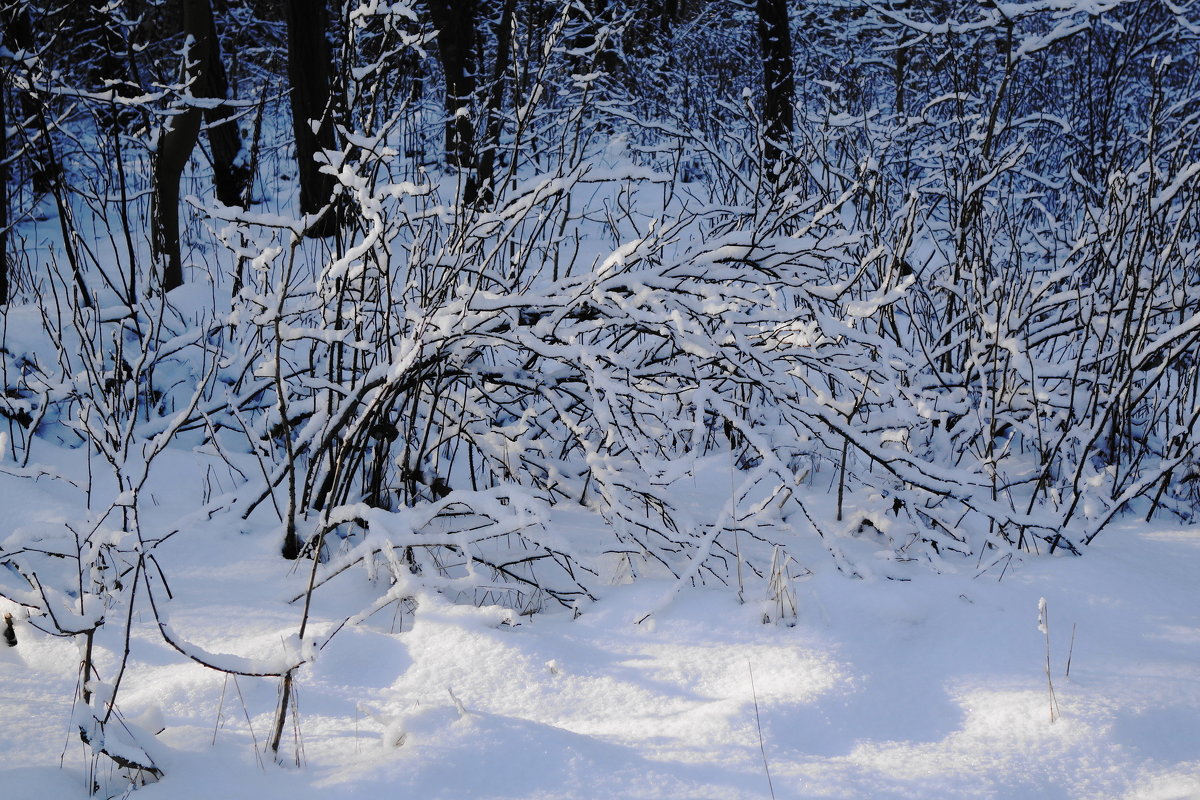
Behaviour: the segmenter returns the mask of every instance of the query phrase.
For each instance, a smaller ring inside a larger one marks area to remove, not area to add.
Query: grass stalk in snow
[[[791,575],[787,567],[793,559],[778,544],[774,549],[769,575],[769,595],[776,620],[781,621],[788,620],[788,625],[794,625],[798,612],[796,603],[795,592],[791,584]],[[764,614],[764,623],[771,621],[771,614]]]
[[[761,719],[754,680],[752,662],[747,662],[750,676],[752,695],[754,705],[757,731],[759,744],[771,798],[774,800],[775,795],[771,778],[762,730]]]
[[[1045,597],[1039,599],[1038,629],[1043,633],[1045,640],[1045,672],[1047,680],[1049,701],[1049,710],[1050,722],[1054,723],[1061,715],[1052,681],[1051,670],[1050,641],[1048,621],[1048,607]]]
[[[1068,650],[1068,654],[1065,667],[1064,677],[1069,678],[1070,671],[1073,655],[1073,648],[1075,639],[1077,624],[1073,623],[1071,636]]]
[[[230,676],[226,674],[224,680],[219,700],[216,718],[214,725],[213,735],[211,744],[215,747],[218,732],[222,724],[225,696]]]

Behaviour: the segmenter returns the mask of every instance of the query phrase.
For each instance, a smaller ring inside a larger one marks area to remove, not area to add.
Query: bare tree
[[[180,0],[183,33],[191,42],[183,77],[184,92],[163,129],[155,153],[152,221],[154,254],[163,267],[162,280],[164,291],[178,287],[183,281],[179,239],[179,186],[181,177],[198,140],[202,117],[207,120],[214,167],[214,181],[217,197],[223,204],[244,207],[248,199],[249,167],[241,158],[241,137],[231,108],[225,104],[195,104],[193,97],[227,100],[228,84],[223,64],[210,0]]]
[[[786,153],[794,125],[793,107],[795,91],[794,72],[787,0],[756,0],[756,7],[760,50],[763,64],[765,138],[763,154],[767,170],[778,169],[781,157]]]
[[[510,60],[516,0],[504,0],[496,36],[496,51],[491,80],[484,108],[486,123],[483,142],[479,153],[475,173],[467,183],[467,203],[479,199],[486,203],[491,202],[495,195],[494,179],[496,158],[503,122],[502,113],[505,79]]]
[[[308,230],[309,235],[330,236],[336,231],[336,218],[329,207],[336,186],[332,176],[322,171],[318,157],[320,153],[335,148],[334,129],[331,114],[331,51],[326,37],[329,21],[325,0],[289,0],[284,3],[288,35],[287,57],[291,107],[300,189],[300,208],[304,214],[323,214]]]
[[[236,120],[234,108],[225,102],[205,108],[204,114],[213,163],[215,192],[219,201],[228,206],[247,207],[249,199],[249,185],[252,178],[250,166],[244,158],[241,133]],[[229,100],[230,89],[211,7],[208,14],[208,57],[198,75],[196,91],[197,96],[224,101]]]
[[[437,44],[445,82],[444,100],[447,119],[445,133],[445,151],[448,164],[463,169],[472,167],[475,155],[474,124],[470,114],[471,103],[477,87],[478,51],[476,29],[476,19],[479,6],[478,0],[430,0],[428,7],[434,26],[438,31]]]
[[[9,271],[8,248],[9,224],[9,198],[8,193],[9,171],[8,148],[8,127],[4,87],[0,82],[0,305],[7,304],[9,291]]]
[[[16,92],[17,107],[13,110],[21,115],[12,121],[26,140],[31,185],[35,194],[43,195],[49,192],[59,171],[58,163],[50,144],[48,127],[43,107],[34,90],[28,75],[24,75]],[[20,61],[14,60],[7,78],[15,78],[18,70],[24,71],[23,63],[36,48],[28,3],[23,0],[10,0],[0,3],[0,27],[3,31],[2,43],[12,54],[20,53],[23,57]]]

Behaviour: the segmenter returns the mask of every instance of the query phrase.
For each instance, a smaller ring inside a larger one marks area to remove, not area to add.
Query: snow
[[[360,571],[338,579],[338,591],[320,596],[310,625],[327,644],[296,672],[302,768],[274,765],[264,751],[277,685],[269,679],[227,677],[178,657],[145,626],[137,627],[119,706],[125,720],[145,720],[139,740],[166,775],[136,791],[143,798],[279,797],[566,798],[712,798],[769,796],[754,705],[776,798],[1183,798],[1200,796],[1200,587],[1200,529],[1128,523],[1109,531],[1081,558],[1013,558],[1011,564],[912,572],[909,580],[849,579],[827,561],[804,564],[804,578],[790,581],[798,611],[793,625],[762,621],[770,586],[755,576],[738,592],[651,579],[611,586],[576,615],[568,611],[523,615],[502,607],[455,604],[439,592],[416,588],[412,604],[393,603],[327,637],[346,611],[365,606],[375,590]],[[170,566],[172,625],[196,647],[282,666],[295,655],[298,610],[278,587],[303,585],[305,566],[292,574],[266,538],[198,524],[159,545],[159,559]],[[73,643],[35,631],[12,604],[4,604],[17,618],[18,647],[0,647],[0,751],[7,753],[0,775],[6,798],[86,797],[87,758],[69,727],[79,653]],[[1043,663],[1047,636],[1061,717],[1051,724]],[[24,486],[7,477],[3,487],[10,508]],[[295,731],[288,731],[281,752],[295,759]],[[173,513],[169,504],[144,512],[165,520]],[[97,661],[102,678],[115,655],[107,651]]]

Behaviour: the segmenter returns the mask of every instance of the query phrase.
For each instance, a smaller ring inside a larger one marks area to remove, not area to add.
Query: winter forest
[[[0,0],[0,758],[4,797],[837,798],[1200,798],[1200,25],[1200,3],[1174,0]]]

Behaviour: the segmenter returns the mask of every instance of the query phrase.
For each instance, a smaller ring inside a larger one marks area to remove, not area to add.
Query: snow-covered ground
[[[740,604],[736,587],[684,589],[657,580],[617,581],[574,619],[569,611],[523,615],[499,608],[464,605],[418,589],[414,606],[392,604],[359,625],[346,627],[298,674],[299,726],[284,737],[288,765],[276,766],[264,752],[276,696],[276,680],[226,677],[188,661],[162,643],[144,609],[135,617],[132,664],[122,683],[120,707],[127,721],[158,733],[150,750],[166,777],[135,792],[146,798],[650,798],[1200,798],[1200,530],[1132,523],[1108,529],[1082,557],[1033,558],[993,565],[946,561],[940,574],[915,566],[909,580],[846,578],[826,559],[800,565],[812,573],[791,583],[799,613],[794,625],[763,621],[767,587],[761,579],[747,581]],[[301,609],[286,602],[308,567],[279,559],[277,538],[199,522],[157,549],[172,586],[172,629],[209,651],[269,659],[296,629]],[[0,646],[0,796],[8,800],[86,797],[90,757],[69,727],[79,659],[75,643],[46,636],[17,620],[18,647]],[[66,495],[51,483],[5,480],[5,523],[9,530],[53,514]],[[316,627],[329,629],[379,594],[359,571],[326,588],[314,607]],[[1038,627],[1039,599],[1046,599],[1052,682],[1060,713],[1053,723],[1046,674],[1046,638]],[[193,491],[201,481],[185,481],[187,453],[164,472]],[[122,781],[103,769],[92,778],[107,792],[123,791]]]

